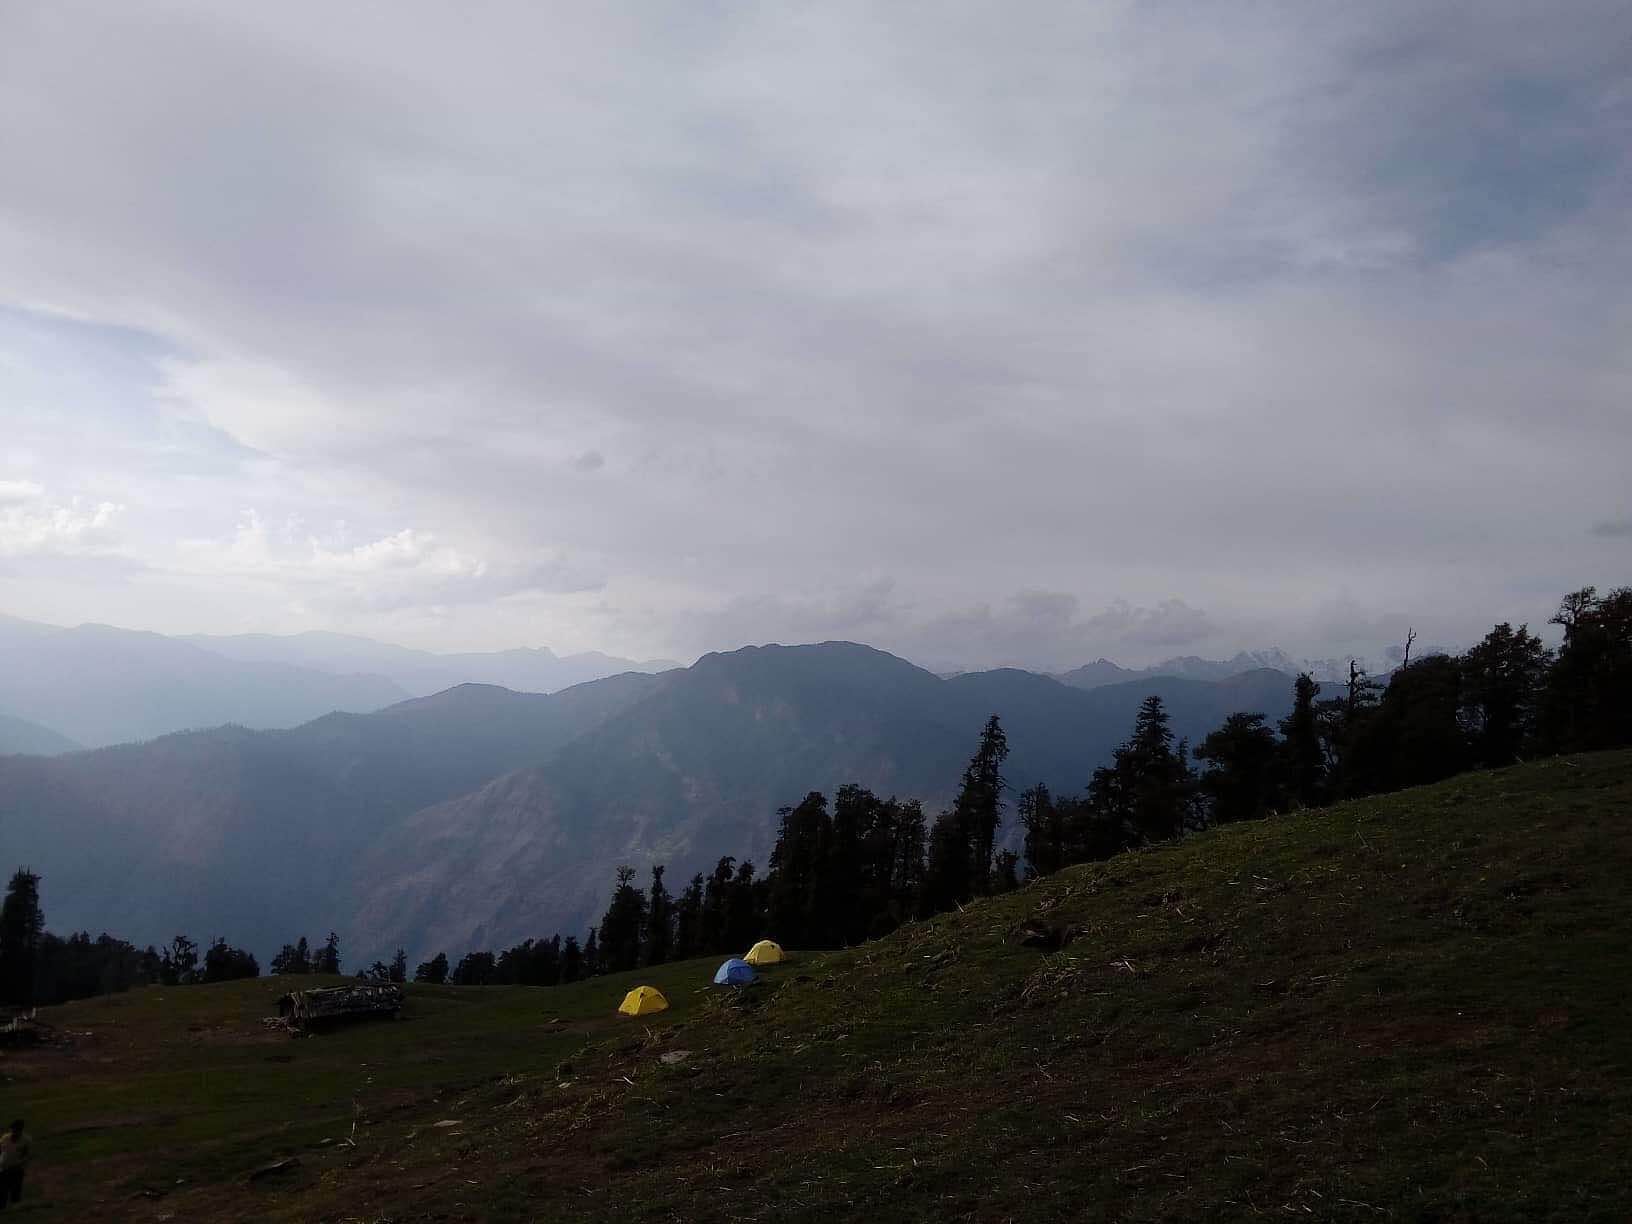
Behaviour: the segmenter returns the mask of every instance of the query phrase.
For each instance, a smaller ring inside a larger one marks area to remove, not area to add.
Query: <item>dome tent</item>
[[[744,960],[732,957],[721,964],[714,977],[714,984],[744,985],[753,983],[757,977],[755,969]]]
[[[669,1004],[665,996],[653,986],[640,986],[628,992],[618,1010],[620,1014],[636,1016],[652,1014],[668,1009]]]
[[[786,959],[786,955],[780,945],[770,939],[764,939],[753,945],[744,958],[749,965],[760,967],[779,963]]]

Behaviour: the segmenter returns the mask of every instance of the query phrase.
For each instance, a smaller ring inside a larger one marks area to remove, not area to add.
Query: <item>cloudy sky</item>
[[[1632,582],[1632,14],[1623,1],[1289,4],[1130,3],[506,4],[11,1],[0,8],[0,612],[62,623],[97,620],[169,632],[336,629],[448,650],[534,645],[680,657],[751,642],[856,638],[935,663],[1069,665],[1104,653],[1127,662],[1277,645],[1305,655],[1379,649],[1414,624],[1426,640],[1456,645],[1500,618],[1543,620],[1566,588]]]

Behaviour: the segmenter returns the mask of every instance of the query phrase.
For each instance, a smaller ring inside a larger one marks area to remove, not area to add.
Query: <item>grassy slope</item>
[[[626,983],[603,980],[557,991],[416,991],[410,1021],[301,1042],[264,1042],[244,1028],[272,992],[268,983],[131,995],[62,1009],[67,1023],[98,1033],[75,1050],[5,1057],[7,1085],[37,1120],[39,1178],[65,1218],[78,1218],[96,1197],[131,1219],[778,1219],[1240,1219],[1257,1213],[1360,1220],[1622,1220],[1632,1213],[1623,1165],[1632,1144],[1632,1034],[1625,1020],[1632,959],[1632,753],[1542,763],[1216,833],[1064,874],[850,952],[800,961],[732,1006],[722,996],[676,988],[677,1009],[651,1022],[604,1019]],[[1033,914],[1085,932],[1052,957],[1015,944],[1013,928]],[[246,1169],[295,1150],[304,1164],[285,1180],[246,1184]],[[306,1146],[349,1131],[354,1096],[363,1110],[356,1148]],[[652,971],[660,986],[705,980],[706,965]],[[127,1199],[132,1187],[188,1177],[161,1200]],[[657,1057],[676,1048],[691,1052],[677,1067]]]

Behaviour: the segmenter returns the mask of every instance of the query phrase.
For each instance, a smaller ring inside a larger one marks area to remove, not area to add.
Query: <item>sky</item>
[[[1276,646],[1310,657],[1380,652],[1414,626],[1421,642],[1455,648],[1502,620],[1543,622],[1567,589],[1632,583],[1632,12],[1622,0],[1442,3],[890,3],[609,5],[12,0],[0,8],[0,613],[68,624],[90,620],[173,633],[338,630],[446,651],[535,646],[681,658],[755,642],[853,638],[938,666],[1070,666],[1104,655],[1128,664]]]

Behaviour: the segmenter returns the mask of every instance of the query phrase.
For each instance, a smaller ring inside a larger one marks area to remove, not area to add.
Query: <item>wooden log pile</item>
[[[403,989],[397,984],[362,983],[355,985],[290,992],[278,1000],[279,1020],[293,1031],[306,1031],[358,1019],[394,1019],[400,1013],[404,999]]]

